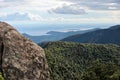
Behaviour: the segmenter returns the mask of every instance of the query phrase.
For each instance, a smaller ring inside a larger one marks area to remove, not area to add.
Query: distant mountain
[[[25,33],[23,35],[28,38],[37,43],[40,43],[46,41],[44,42],[49,41],[58,41],[66,37],[78,34],[81,34],[92,31],[99,30],[99,28],[96,28],[94,29],[85,30],[75,31],[61,32],[55,31],[51,31],[46,34],[47,35],[36,36],[32,36]]]
[[[116,25],[109,28],[110,29],[120,29],[120,25]]]
[[[72,42],[48,42],[46,45],[42,46],[44,48],[46,55],[47,60],[49,67],[49,69],[51,80],[119,80],[120,72],[120,66],[119,68],[120,62],[120,46],[108,44],[103,45],[101,44],[84,44]],[[119,67],[118,68],[114,66],[115,65]],[[114,65],[112,65],[113,63]]]
[[[117,25],[113,26],[107,29],[103,29],[90,32],[83,34],[79,34],[71,36],[68,37],[63,39],[62,41],[74,42],[89,43],[101,43],[105,44],[106,42],[106,44],[111,43],[120,45],[120,25]]]

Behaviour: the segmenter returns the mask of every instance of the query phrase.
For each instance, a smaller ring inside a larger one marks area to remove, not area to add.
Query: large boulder
[[[43,49],[36,44],[34,43],[30,40],[24,37],[15,29],[10,25],[4,22],[0,22],[0,69],[3,75],[6,80],[49,80],[49,74],[48,67],[45,56],[44,51]]]

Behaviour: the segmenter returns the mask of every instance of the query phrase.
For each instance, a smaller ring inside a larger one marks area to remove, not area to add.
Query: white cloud
[[[42,20],[41,16],[28,13],[28,16],[30,20],[34,21],[38,21]]]
[[[38,22],[36,21],[40,22],[38,21],[45,22],[59,22],[64,20],[64,18],[62,17],[54,17],[44,18],[39,15],[35,14],[27,13],[15,12],[17,13],[6,14],[8,13],[0,13],[0,20],[5,21],[29,21]]]
[[[33,9],[38,10],[44,10],[45,8],[45,10],[59,6],[61,6],[63,4],[69,4],[70,2],[55,0],[49,0],[51,1],[47,0],[2,0],[0,3],[0,8],[9,8],[7,7],[14,9],[21,9],[21,8],[25,10],[29,10],[31,9],[35,10]]]
[[[54,9],[49,10],[48,12],[52,13],[52,12],[60,14],[75,14],[73,15],[85,14],[86,13],[85,10],[79,7],[72,5],[63,5],[62,7],[58,7]]]
[[[22,8],[22,9],[27,10],[31,9],[35,10],[33,9],[40,10],[47,10],[52,8],[56,8],[56,9],[56,10],[61,8],[65,6],[61,6],[64,4],[66,4],[70,6],[68,7],[75,6],[73,7],[78,7],[78,10],[81,6],[82,7],[85,9],[86,7],[92,10],[114,10],[112,9],[116,10],[120,10],[120,6],[119,3],[120,5],[120,0],[0,0],[0,8],[9,8],[7,7],[14,9],[18,9],[18,10]],[[59,7],[57,8],[55,7]]]
[[[62,14],[75,14],[79,15],[82,14],[87,13],[88,10],[92,10],[99,11],[100,10],[107,11],[120,10],[120,6],[119,3],[120,5],[120,0],[58,0],[61,1],[72,2],[68,5],[64,5],[58,6],[55,8],[53,8],[47,11],[51,13],[52,12],[59,14],[57,13]]]
[[[30,13],[22,13],[16,12],[18,13],[6,14],[1,14],[0,19],[6,21],[38,21],[39,20],[40,22],[41,18],[39,15],[35,15]]]
[[[5,8],[12,7],[12,8],[16,6],[16,8],[19,4],[20,5],[24,3],[24,0],[11,0],[13,1],[9,0],[1,0],[0,3],[0,8]]]
[[[108,7],[117,7],[113,9],[118,10],[120,10],[120,6],[119,3],[120,5],[120,0],[65,0],[63,1],[70,2],[71,2],[75,5],[79,5],[84,7],[85,6],[92,10],[114,10],[110,8]]]
[[[6,13],[0,13],[0,17],[6,16],[8,14]]]
[[[58,21],[69,22],[67,21],[74,22],[87,22],[91,21],[96,22],[115,22],[119,22],[120,20],[120,12],[119,14],[120,8],[120,0],[0,0],[0,19],[3,20],[16,21],[14,20],[21,21],[44,21],[42,22]],[[52,13],[56,13],[54,14],[48,14],[48,12]],[[74,14],[75,15],[68,15],[70,14]],[[67,14],[65,15],[60,15],[62,14]],[[85,15],[80,15],[83,14]],[[72,16],[72,18],[70,17]],[[63,5],[64,4],[66,5]],[[90,11],[92,12],[89,12]],[[16,13],[17,12],[19,13]],[[22,12],[24,13],[21,13]],[[86,13],[88,14],[85,14]],[[96,17],[97,16],[99,17]]]
[[[64,22],[75,23],[87,23],[85,22],[90,23],[109,23],[107,22],[112,23],[119,23],[120,19],[120,18],[110,17],[105,17],[99,18],[101,17],[97,18],[91,18],[93,17],[89,18],[77,18],[69,19],[65,19]]]

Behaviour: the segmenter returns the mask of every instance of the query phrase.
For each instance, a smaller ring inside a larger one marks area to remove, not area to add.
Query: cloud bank
[[[8,14],[4,14],[1,16],[0,17],[1,20],[6,21],[34,21],[41,20],[41,17],[39,15],[35,15],[30,13],[21,13],[17,12],[17,13]]]
[[[102,10],[106,10],[110,11],[115,10],[120,10],[120,6],[119,3],[120,5],[120,0],[63,0],[61,1],[71,2],[71,4],[69,5],[65,5],[67,6],[63,5],[62,7],[56,7],[55,9],[51,9],[51,11],[58,14],[58,13],[61,14],[84,14],[84,13],[88,11],[86,10],[97,10],[95,11]]]
[[[58,7],[54,9],[49,10],[50,13],[55,12],[53,13],[64,14],[72,14],[76,15],[85,14],[86,13],[84,9],[78,8],[77,6],[71,5],[67,6],[69,5],[63,5],[62,7]]]
[[[5,21],[29,21],[33,22],[34,21],[49,22],[54,21],[58,22],[62,21],[63,23],[66,22],[73,22],[77,23],[82,22],[102,22],[119,22],[120,20],[120,0],[0,0],[0,20]]]
[[[65,0],[63,1],[68,1],[73,3],[75,5],[83,6],[84,7],[88,7],[88,9],[97,10],[120,10],[120,6],[119,3],[120,5],[120,0]]]

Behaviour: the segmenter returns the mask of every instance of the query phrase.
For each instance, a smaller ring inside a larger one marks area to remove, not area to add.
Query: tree
[[[93,64],[89,69],[88,67],[87,71],[83,74],[82,79],[83,80],[120,80],[120,67],[110,62],[106,63],[100,62],[101,61],[97,61],[94,63]]]

